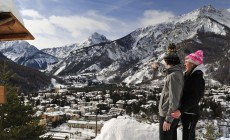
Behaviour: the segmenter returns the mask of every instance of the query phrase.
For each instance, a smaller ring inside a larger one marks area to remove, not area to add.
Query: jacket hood
[[[202,64],[198,65],[192,72],[192,73],[198,70],[203,71],[201,72],[205,73],[205,66]]]
[[[182,71],[182,65],[180,64],[173,66],[167,69],[166,70],[166,71],[168,74],[173,72],[176,71]]]

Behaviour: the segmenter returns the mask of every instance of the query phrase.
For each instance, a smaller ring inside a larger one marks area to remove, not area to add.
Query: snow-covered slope
[[[170,43],[174,43],[178,45],[178,51],[183,58],[186,52],[193,51],[200,49],[204,49],[205,62],[210,63],[215,63],[213,51],[218,48],[214,46],[224,46],[217,54],[221,56],[224,55],[229,56],[225,53],[230,49],[223,51],[223,50],[228,48],[229,37],[230,27],[229,29],[230,18],[230,14],[228,10],[218,10],[211,6],[205,6],[203,7],[178,17],[170,19],[169,21],[153,26],[149,26],[144,28],[140,28],[136,30],[124,37],[114,41],[102,43],[78,49],[74,51],[54,68],[51,72],[62,76],[69,75],[93,74],[97,80],[107,82],[117,83],[124,82],[130,84],[140,84],[149,81],[155,77],[150,66],[150,61],[155,60],[161,60],[166,46]],[[214,58],[209,60],[208,58]]]
[[[52,56],[41,51],[37,49],[37,48],[25,41],[3,41],[5,42],[0,42],[0,51],[8,58],[19,64],[26,66],[27,66],[38,69],[44,69],[46,68],[48,64],[52,64],[57,62],[58,60],[56,57]]]
[[[49,54],[58,58],[63,58],[67,57],[70,53],[72,51],[76,49],[74,48],[78,48],[79,45],[77,44],[70,44],[72,45],[61,46],[63,47],[50,48],[42,49],[41,51],[45,52],[45,53]]]

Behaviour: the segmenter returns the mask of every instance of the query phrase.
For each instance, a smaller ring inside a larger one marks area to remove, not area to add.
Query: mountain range
[[[72,51],[80,49],[86,47],[96,44],[98,44],[103,42],[107,42],[109,41],[105,36],[100,34],[96,32],[92,34],[87,40],[82,43],[78,44],[80,43],[70,44],[72,45],[67,45],[60,47],[48,48],[40,50],[44,52],[48,54],[49,54],[58,58],[66,58]]]
[[[229,73],[228,75],[229,67],[229,42],[230,12],[227,10],[219,10],[210,5],[209,5],[180,16],[170,19],[166,22],[153,26],[149,26],[142,28],[140,28],[121,38],[116,40],[93,45],[72,51],[64,60],[58,63],[50,72],[61,76],[70,75],[78,75],[93,74],[96,80],[111,83],[119,83],[123,82],[129,84],[140,84],[145,83],[148,81],[154,80],[154,75],[150,65],[150,61],[161,61],[166,47],[170,43],[175,43],[178,47],[178,52],[182,58],[189,53],[200,49],[204,51],[204,62],[207,70],[205,75],[211,79],[215,79],[223,84],[229,84]]]
[[[5,56],[18,64],[33,68],[43,70],[41,69],[46,69],[49,64],[53,64],[58,62],[58,58],[56,57],[43,52],[43,51],[38,50],[35,46],[29,44],[28,42],[24,41],[3,41],[5,42],[0,42],[0,52],[2,52]]]
[[[26,94],[36,92],[39,90],[43,90],[45,89],[52,88],[51,79],[52,77],[37,70],[32,68],[20,65],[7,58],[1,53],[0,54],[0,75],[4,77],[8,77],[10,78],[6,80],[9,80],[11,84],[18,88],[20,91]],[[2,79],[0,81],[1,85],[3,85],[7,82]]]
[[[207,83],[210,84],[215,80],[223,84],[230,84],[230,60],[230,52],[229,48],[230,40],[230,11],[226,9],[224,10],[219,10],[210,5],[209,5],[180,16],[172,18],[165,22],[155,25],[137,29],[129,34],[119,39],[110,41],[105,36],[95,33],[86,41],[80,44],[74,44],[56,48],[44,49],[40,53],[50,57],[46,60],[42,61],[47,65],[46,72],[63,78],[70,77],[75,77],[75,79],[82,79],[86,78],[95,81],[110,83],[124,83],[132,85],[139,85],[152,84],[157,81],[159,74],[153,71],[150,66],[151,61],[161,61],[167,47],[169,43],[175,43],[182,60],[186,55],[199,49],[204,50],[204,62],[206,70],[205,76],[208,78]],[[15,53],[14,49],[7,51],[6,47],[0,51],[6,56],[19,64],[27,64],[21,60],[27,60],[32,57],[34,62],[38,62],[38,58],[34,60],[34,54],[28,58],[23,55],[17,58],[8,56],[8,54]],[[27,56],[31,53],[27,50],[24,54]],[[15,46],[13,41],[11,47]],[[4,46],[1,42],[0,47]]]

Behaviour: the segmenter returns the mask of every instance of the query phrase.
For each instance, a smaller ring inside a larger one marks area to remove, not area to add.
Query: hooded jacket
[[[174,120],[173,119],[170,114],[179,108],[180,102],[180,101],[182,94],[184,82],[183,74],[181,65],[176,65],[166,70],[165,69],[166,78],[165,76],[164,86],[162,90],[161,96],[159,104],[159,115],[162,117],[166,117],[165,120],[170,123]]]
[[[200,99],[204,96],[205,82],[203,78],[204,69],[204,65],[202,64],[200,65],[199,65],[194,69],[190,75],[186,75],[186,73],[184,74],[184,78],[185,80],[183,94],[181,100],[181,105],[179,109],[182,113],[193,114],[199,115],[199,103]]]

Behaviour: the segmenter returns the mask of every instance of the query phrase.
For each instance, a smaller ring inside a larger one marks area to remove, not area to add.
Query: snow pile
[[[158,128],[159,130],[158,124],[148,124],[140,123],[128,117],[123,117],[121,118],[114,118],[105,123],[101,131],[101,135],[100,133],[94,140],[151,140],[158,140],[159,138],[159,134]],[[181,140],[181,132],[178,128],[178,140]]]
[[[52,78],[51,81],[51,82],[54,87],[54,88],[58,88],[65,87],[65,86],[58,83],[57,83],[56,79]]]
[[[0,3],[0,12],[12,12],[15,17],[16,15],[16,17],[23,25],[23,21],[19,12],[16,7],[15,2],[15,0],[1,0]]]

